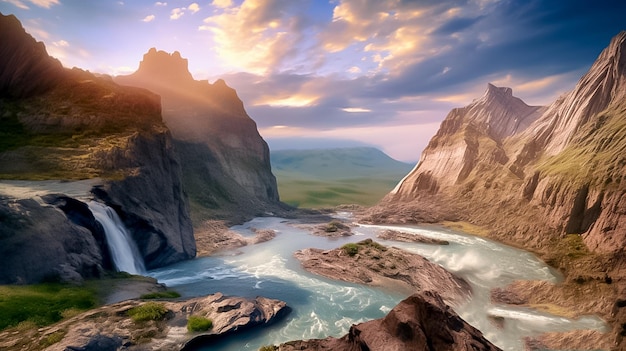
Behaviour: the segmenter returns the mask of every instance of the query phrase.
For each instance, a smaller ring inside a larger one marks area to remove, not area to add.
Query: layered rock
[[[326,251],[318,249],[307,249],[297,251],[294,255],[306,270],[332,279],[383,287],[390,287],[411,294],[417,291],[437,291],[448,303],[457,304],[463,301],[469,296],[471,289],[466,281],[454,275],[438,265],[430,262],[421,256],[404,251],[394,247],[386,247],[368,239],[357,243],[346,245],[342,248]]]
[[[205,341],[243,331],[249,328],[268,325],[285,316],[290,312],[290,308],[282,301],[260,297],[253,299],[225,296],[220,293],[181,301],[157,301],[166,312],[160,316],[156,315],[154,320],[141,321],[137,322],[133,321],[129,313],[130,309],[156,303],[136,300],[127,300],[88,311],[49,327],[15,333],[9,330],[0,332],[0,347],[5,350],[35,349],[47,341],[51,335],[61,336],[59,341],[45,349],[50,351],[81,350],[117,350],[123,347],[124,350],[179,350],[193,347]],[[212,320],[212,328],[204,332],[189,332],[186,326],[190,316],[203,317]]]
[[[172,149],[171,135],[161,120],[161,108],[158,96],[143,89],[119,86],[109,78],[99,77],[79,69],[63,69],[58,61],[48,56],[42,43],[38,43],[26,33],[14,16],[0,16],[3,39],[0,46],[2,64],[0,76],[0,177],[15,179],[75,179],[100,178],[100,184],[93,193],[112,206],[129,227],[149,268],[195,257],[195,244],[185,195],[182,188],[180,164]],[[35,217],[35,211],[18,211],[25,221],[37,221],[39,229],[31,232],[50,239],[44,247],[63,247],[64,251],[55,250],[57,259],[50,261],[76,268],[75,272],[83,274],[82,264],[68,256],[77,249],[96,260],[93,264],[105,268],[109,265],[96,233],[84,222],[72,222],[72,216],[51,208],[36,210],[52,222],[48,223]],[[54,233],[64,226],[52,224],[63,222],[80,229],[66,231],[76,237],[91,233],[89,248],[77,244],[74,249],[64,244],[71,242]],[[2,201],[10,210],[16,199],[6,199]],[[37,281],[37,273],[28,278],[25,282]],[[64,218],[55,219],[44,212],[54,213]],[[52,264],[46,271],[56,270]],[[22,244],[27,245],[23,235]],[[29,239],[37,242],[36,236]]]
[[[279,202],[276,181],[271,171],[268,146],[258,133],[255,122],[248,116],[234,89],[228,87],[222,79],[212,83],[194,80],[188,70],[188,62],[177,52],[171,54],[151,48],[144,56],[137,71],[131,75],[115,77],[117,83],[150,89],[162,96],[164,121],[172,131],[182,163],[185,186],[193,202],[206,210],[206,217],[232,217],[234,213],[246,216],[261,214]]]
[[[626,271],[623,258],[626,244],[626,73],[626,31],[615,37],[571,92],[563,96],[547,108],[531,108],[510,97],[510,90],[489,86],[486,95],[480,101],[501,101],[503,105],[475,102],[464,108],[453,110],[442,123],[441,128],[423,153],[419,164],[383,201],[371,218],[378,221],[397,220],[395,213],[408,212],[415,218],[435,207],[438,211],[429,218],[433,221],[451,218],[468,221],[490,228],[492,237],[534,250],[554,265],[566,272],[568,281],[576,280],[579,288],[586,291],[605,291],[597,286],[607,284],[612,292],[608,298],[614,298],[626,282]],[[616,344],[622,342],[620,324],[616,315],[604,307],[600,314],[614,323]]]
[[[281,351],[302,350],[368,351],[414,350],[419,351],[436,350],[440,351],[453,350],[457,351],[464,350],[500,350],[483,337],[482,333],[461,319],[435,292],[426,291],[411,296],[399,303],[386,317],[352,326],[347,335],[340,338],[329,338],[318,340],[295,341],[282,344],[277,349]]]

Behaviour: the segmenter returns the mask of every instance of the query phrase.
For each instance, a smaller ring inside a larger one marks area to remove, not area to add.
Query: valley
[[[0,29],[7,39],[0,42],[0,279],[0,348],[8,350],[358,350],[621,350],[626,348],[626,122],[626,31],[617,33],[573,89],[546,106],[529,106],[510,89],[490,83],[482,96],[449,112],[415,165],[399,162],[375,147],[270,150],[259,130],[288,129],[285,125],[261,128],[247,113],[247,107],[259,111],[260,98],[246,104],[225,80],[197,80],[190,72],[190,62],[180,54],[149,48],[133,73],[110,76],[62,66],[15,16],[0,14]],[[348,114],[369,114],[370,108],[341,107]]]

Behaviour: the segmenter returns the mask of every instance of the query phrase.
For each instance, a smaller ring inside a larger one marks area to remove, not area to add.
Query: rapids
[[[530,253],[491,241],[441,228],[413,226],[386,226],[360,225],[353,229],[355,236],[337,239],[314,236],[306,228],[293,226],[298,222],[279,218],[258,218],[232,229],[246,236],[253,236],[251,228],[276,230],[277,236],[270,241],[225,252],[221,256],[206,257],[179,263],[147,273],[187,297],[220,292],[229,295],[252,297],[260,295],[286,301],[293,311],[287,318],[271,326],[251,331],[204,346],[201,350],[258,350],[261,346],[293,340],[345,335],[352,324],[382,317],[401,300],[405,297],[393,291],[331,280],[306,272],[292,255],[296,250],[312,247],[327,249],[339,247],[346,243],[372,238],[386,245],[392,245],[421,255],[466,279],[472,285],[473,293],[469,301],[454,308],[459,315],[482,332],[493,343],[505,350],[524,350],[522,338],[548,331],[563,331],[579,329],[605,329],[605,323],[597,317],[588,316],[573,320],[524,308],[491,304],[489,297],[490,288],[506,285],[515,280],[545,280],[556,282],[562,277]],[[449,245],[432,245],[385,241],[375,238],[379,231],[391,228],[449,241]],[[502,330],[494,325],[494,317],[504,321]]]

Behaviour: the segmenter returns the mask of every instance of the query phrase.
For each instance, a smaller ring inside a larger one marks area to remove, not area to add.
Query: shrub
[[[258,350],[261,351],[274,351],[278,350],[278,347],[274,345],[265,345],[267,346],[263,346]]]
[[[169,310],[161,303],[149,302],[144,304],[140,305],[128,310],[127,314],[136,322],[155,320],[161,320],[165,317]]]
[[[178,292],[172,290],[168,290],[168,291],[157,292],[144,294],[140,296],[140,299],[152,299],[171,298],[177,298],[181,296]]]
[[[66,333],[65,331],[57,331],[50,334],[45,337],[40,341],[40,345],[43,347],[48,347],[59,342],[65,337]]]
[[[187,322],[187,327],[188,331],[193,332],[199,332],[206,331],[212,328],[212,322],[211,320],[201,316],[190,315]]]
[[[358,245],[354,243],[349,243],[342,246],[342,250],[351,257],[356,255],[358,253],[359,249]]]

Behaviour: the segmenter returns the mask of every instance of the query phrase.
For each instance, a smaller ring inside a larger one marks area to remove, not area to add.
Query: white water
[[[113,209],[99,202],[89,201],[88,205],[95,218],[104,228],[106,239],[113,262],[117,270],[133,274],[145,274],[146,270],[140,253],[135,243],[117,214]]]
[[[252,221],[232,229],[244,235],[254,235],[250,228],[277,230],[277,237],[270,241],[227,252],[223,257],[207,257],[181,263],[149,272],[154,277],[188,297],[209,294],[215,292],[246,297],[265,296],[286,301],[293,311],[285,320],[266,328],[262,328],[207,345],[200,350],[258,350],[260,346],[299,339],[319,338],[344,335],[352,324],[382,317],[401,300],[406,297],[392,291],[330,280],[304,271],[292,255],[295,250],[311,247],[326,249],[336,248],[346,243],[375,237],[385,226],[362,226],[355,228],[353,237],[333,239],[314,236],[307,230],[292,226],[289,221],[278,218],[257,218]],[[549,331],[564,331],[580,329],[604,330],[605,324],[597,317],[587,316],[574,320],[535,311],[531,309],[491,304],[489,296],[490,289],[521,279],[545,280],[557,282],[561,277],[530,253],[487,240],[442,229],[419,227],[392,227],[395,229],[449,241],[450,245],[443,246],[375,240],[420,254],[465,278],[472,285],[473,293],[469,302],[454,308],[461,317],[482,331],[488,339],[503,349],[509,351],[524,350],[523,338]],[[498,328],[493,322],[493,317],[503,318],[503,328]]]

